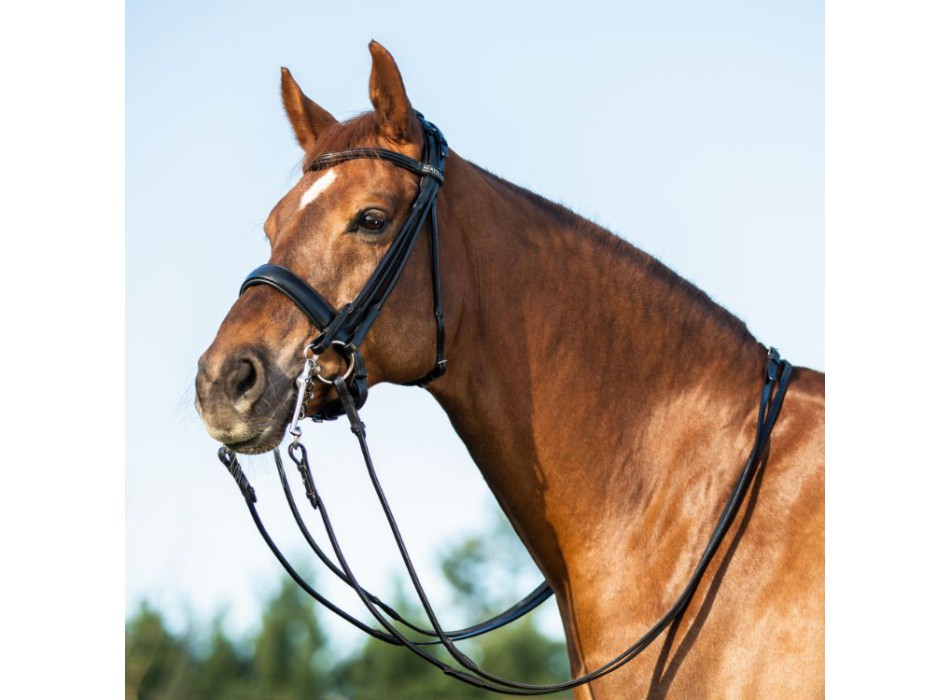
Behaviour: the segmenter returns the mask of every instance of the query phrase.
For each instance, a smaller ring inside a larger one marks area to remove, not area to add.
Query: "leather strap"
[[[602,677],[626,664],[647,648],[686,608],[736,516],[767,448],[771,432],[778,418],[793,371],[792,365],[779,357],[775,348],[769,348],[752,449],[700,559],[682,593],[667,612],[637,641],[610,661],[592,672],[563,683],[544,685],[527,684],[505,679],[483,670],[455,646],[454,642],[466,638],[464,630],[449,632],[442,629],[418,577],[375,471],[366,440],[365,426],[359,417],[358,410],[344,381],[338,378],[334,382],[341,404],[360,446],[368,474],[393,534],[414,588],[433,627],[434,641],[414,641],[409,639],[386,618],[386,613],[401,621],[401,617],[362,588],[345,558],[324,504],[314,490],[313,505],[319,512],[344,579],[354,590],[367,609],[387,632],[375,630],[336,607],[309,586],[290,565],[268,535],[256,512],[254,493],[233,454],[224,448],[218,454],[240,488],[257,527],[279,561],[299,585],[316,600],[373,637],[392,644],[402,645],[421,658],[463,683],[494,692],[525,696],[550,694],[582,685]],[[275,460],[296,520],[313,548],[318,549],[301,521],[287,485],[279,455],[275,452]],[[424,647],[439,642],[464,669],[454,668],[432,654]],[[518,610],[521,602],[505,613],[511,620],[527,612]],[[505,624],[490,625],[488,620],[480,626],[486,631]],[[413,625],[414,629],[426,634],[431,633]],[[543,597],[551,595],[549,589]]]
[[[433,311],[436,321],[436,360],[433,369],[426,375],[414,383],[420,387],[424,387],[444,374],[447,369],[447,360],[445,356],[445,320],[442,306],[441,277],[439,262],[439,251],[438,228],[436,212],[434,206],[430,211],[430,243],[432,259],[432,278],[434,306]]]
[[[540,695],[553,693],[583,685],[606,675],[629,662],[647,648],[686,608],[736,516],[766,449],[772,429],[776,422],[791,378],[793,367],[789,362],[781,359],[776,349],[770,348],[767,355],[765,379],[760,400],[756,430],[750,455],[740,474],[707,545],[683,592],[664,616],[637,641],[613,659],[596,670],[567,682],[543,685],[521,683],[502,678],[481,669],[454,645],[453,640],[442,630],[419,580],[375,471],[363,430],[355,430],[356,424],[362,426],[355,406],[342,394],[341,399],[360,445],[369,476],[398,546],[408,573],[429,620],[446,650],[467,670],[452,669],[398,633],[374,608],[365,596],[359,596],[369,611],[392,634],[401,640],[410,650],[460,681],[491,691],[519,695]],[[360,586],[346,563],[326,516],[327,534],[339,559],[354,586]]]
[[[243,282],[240,290],[241,294],[249,288],[258,285],[268,285],[280,291],[293,301],[308,318],[313,325],[319,329],[323,329],[333,320],[337,312],[317,291],[287,268],[273,264],[263,264],[253,270]]]
[[[375,158],[388,160],[421,176],[426,175],[433,177],[440,185],[444,180],[444,175],[441,169],[429,163],[418,161],[401,153],[385,149],[367,148],[355,148],[342,151],[328,152],[315,158],[308,167],[307,171],[317,171],[334,164],[356,159]]]

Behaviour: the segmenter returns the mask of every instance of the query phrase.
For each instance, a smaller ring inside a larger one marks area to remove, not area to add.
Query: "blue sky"
[[[429,18],[395,3],[138,3],[127,3],[126,72],[126,610],[146,596],[182,624],[189,610],[203,616],[228,607],[230,626],[243,630],[254,618],[260,598],[283,575],[260,541],[191,404],[195,364],[234,299],[244,274],[269,256],[261,227],[272,205],[293,184],[300,154],[279,104],[279,66],[288,66],[308,95],[341,119],[368,109],[369,39],[376,38],[395,55],[414,105],[441,127],[454,151],[504,177],[573,208],[662,260],[742,318],[761,341],[777,346],[793,363],[824,369],[823,5],[817,2],[509,3],[440,6]],[[418,388],[376,387],[365,411],[381,475],[412,550],[431,564],[442,543],[485,527],[495,506],[480,476],[434,401]],[[374,513],[346,428],[308,425],[330,506],[364,579],[385,590],[396,568],[396,551],[379,548],[385,525]],[[260,457],[247,468],[277,537],[301,554],[269,463]],[[422,501],[432,504],[439,528],[413,517]],[[424,573],[439,588],[431,566]]]

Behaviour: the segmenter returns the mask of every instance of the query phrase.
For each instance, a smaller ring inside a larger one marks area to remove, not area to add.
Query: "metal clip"
[[[316,367],[316,360],[312,357],[306,357],[303,370],[297,378],[296,383],[298,388],[292,421],[288,432],[292,436],[294,443],[297,443],[302,434],[302,430],[299,425],[300,420],[303,418],[306,411],[306,404],[305,399],[310,390],[314,368]]]
[[[306,449],[304,445],[295,440],[288,448],[288,453],[292,460],[297,466],[299,472],[305,487],[306,496],[314,509],[319,508],[319,498],[315,486]],[[276,456],[279,460],[279,451]]]

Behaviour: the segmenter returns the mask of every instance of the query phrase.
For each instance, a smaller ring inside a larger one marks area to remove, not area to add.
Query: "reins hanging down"
[[[348,366],[342,378],[356,407],[361,407],[367,398],[366,371],[359,347],[399,279],[425,222],[429,221],[433,310],[436,326],[436,348],[434,365],[428,373],[410,384],[425,386],[445,373],[447,366],[445,354],[445,323],[442,304],[436,195],[443,181],[448,145],[440,130],[416,111],[424,136],[422,160],[417,161],[401,153],[384,149],[357,148],[327,153],[316,157],[308,166],[307,170],[319,170],[341,162],[366,158],[385,160],[420,176],[419,192],[404,223],[368,281],[354,299],[338,311],[305,281],[285,267],[271,264],[261,265],[250,273],[241,286],[241,293],[256,285],[270,286],[290,298],[320,331],[305,349],[304,368],[297,379],[298,393],[289,432],[294,439],[288,451],[301,473],[308,500],[317,508],[317,495],[307,462],[306,449],[299,440],[301,433],[299,422],[304,419],[311,395],[310,388],[315,378],[330,384],[320,373],[318,357],[332,346],[348,359]],[[523,599],[507,610],[480,624],[448,633],[451,638],[459,640],[480,635],[504,625],[531,611],[552,595],[550,587],[543,582]],[[286,482],[282,464],[278,463],[278,468],[290,506],[304,537],[315,553],[333,573],[345,581],[346,576],[315,543],[299,515]],[[324,405],[313,420],[333,420],[344,413],[342,398]],[[436,631],[416,628],[372,594],[366,595],[390,616],[420,633],[436,637]],[[305,583],[287,564],[266,533],[262,532],[266,542],[293,578],[307,590]],[[233,454],[223,447],[218,455],[230,470],[236,465]],[[316,599],[339,615],[343,612],[317,594]],[[373,636],[382,639],[388,635],[372,631]],[[397,639],[390,637],[384,640],[401,644]],[[255,510],[251,512],[256,522],[260,522]],[[356,619],[342,613],[353,624]],[[365,631],[370,630],[360,623],[359,627]],[[253,489],[245,497],[253,497]]]
[[[526,684],[504,679],[484,671],[455,646],[454,642],[496,629],[528,612],[550,595],[549,591],[538,600],[537,590],[503,614],[465,630],[446,631],[441,627],[418,577],[375,471],[366,439],[365,427],[343,378],[334,379],[333,384],[359,444],[370,479],[387,519],[414,587],[434,629],[429,631],[410,624],[413,631],[438,638],[434,640],[413,641],[400,632],[386,617],[408,624],[390,607],[362,588],[347,561],[337,538],[325,505],[314,488],[313,506],[319,512],[342,573],[323,554],[319,555],[357,594],[363,604],[387,632],[381,632],[352,617],[319,594],[296,572],[279,550],[263,526],[255,507],[256,497],[233,453],[223,446],[218,454],[240,487],[255,523],[265,541],[294,580],[311,596],[332,611],[377,639],[405,647],[449,675],[470,685],[491,691],[519,695],[543,695],[573,688],[600,678],[623,666],[645,650],[686,608],[736,516],[764,454],[772,430],[777,420],[792,373],[792,365],[780,357],[774,348],[769,350],[752,449],[709,540],[685,588],[667,612],[637,641],[610,661],[591,673],[563,683],[547,685]],[[279,453],[275,450],[275,459],[283,486],[296,521],[312,548],[319,549],[303,522],[290,491]],[[440,643],[465,670],[449,666],[422,647]],[[295,458],[306,484],[314,485],[306,451],[302,449]]]
[[[436,200],[444,175],[448,147],[439,129],[417,112],[425,136],[421,162],[391,150],[359,148],[329,153],[317,157],[308,168],[314,170],[358,158],[379,158],[415,173],[420,177],[419,191],[405,222],[364,287],[354,299],[337,311],[313,288],[287,268],[269,264],[258,267],[244,281],[240,292],[257,285],[267,285],[288,296],[320,331],[304,350],[304,367],[297,380],[297,397],[289,433],[293,437],[287,451],[298,469],[310,504],[319,513],[336,561],[319,548],[299,513],[278,449],[274,451],[275,462],[288,504],[300,531],[318,558],[354,591],[384,631],[373,628],[344,611],[316,591],[292,567],[267,532],[256,509],[256,496],[233,452],[224,446],[217,454],[239,485],[255,524],[268,547],[295,582],[316,601],[374,638],[404,647],[457,680],[482,689],[517,695],[542,695],[577,687],[607,675],[636,657],[685,610],[737,514],[763,456],[786,393],[793,367],[773,349],[769,350],[754,439],[748,459],[686,586],[667,612],[641,638],[603,666],[583,676],[559,684],[533,685],[504,679],[483,670],[455,646],[455,642],[495,630],[530,612],[553,594],[546,582],[503,613],[471,627],[449,631],[442,628],[418,577],[374,467],[359,410],[367,398],[367,374],[359,348],[403,272],[425,221],[429,222],[432,259],[433,311],[436,322],[436,354],[433,368],[413,384],[424,386],[446,372],[447,363],[444,346],[445,324],[442,308]],[[429,620],[431,630],[411,623],[360,584],[341,549],[327,510],[317,490],[299,422],[305,418],[315,380],[332,385],[337,397],[312,417],[316,420],[333,419],[346,414],[361,450],[367,472],[391,530],[410,579]],[[318,358],[332,346],[348,361],[341,376],[323,377]],[[462,668],[451,667],[426,649],[432,645],[442,645]],[[393,622],[429,639],[411,640]]]

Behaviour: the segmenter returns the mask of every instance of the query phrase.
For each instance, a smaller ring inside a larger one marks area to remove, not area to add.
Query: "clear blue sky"
[[[190,610],[204,617],[227,606],[231,627],[243,629],[254,620],[261,597],[283,574],[256,535],[245,508],[192,408],[195,364],[234,299],[244,274],[269,256],[261,227],[272,205],[292,185],[300,155],[279,103],[279,66],[288,66],[308,95],[341,119],[368,109],[369,39],[376,38],[395,55],[414,105],[440,126],[458,154],[593,219],[660,259],[742,318],[761,341],[778,347],[792,362],[824,369],[823,113],[823,4],[812,0],[775,2],[508,3],[417,5],[375,2],[354,3],[127,2],[126,164],[127,188],[127,345],[126,610],[146,596],[181,624]],[[381,474],[411,546],[422,561],[433,561],[440,544],[484,527],[494,508],[491,496],[436,403],[419,389],[375,388],[365,412]],[[344,427],[306,426],[328,501],[365,580],[387,589],[396,561]],[[249,474],[260,495],[262,512],[289,551],[302,553],[268,461],[250,459]],[[444,523],[435,528],[417,517],[421,501]],[[437,589],[437,575],[428,567],[424,573]]]

